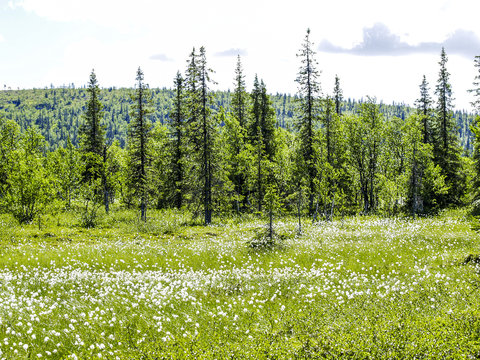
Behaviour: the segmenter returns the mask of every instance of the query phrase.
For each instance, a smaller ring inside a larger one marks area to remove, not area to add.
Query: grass
[[[96,229],[81,229],[71,213],[44,219],[43,229],[33,224],[20,228],[7,216],[0,218],[0,359],[80,359],[243,358],[247,359],[280,358],[427,359],[480,357],[480,319],[479,236],[464,211],[449,211],[437,217],[414,220],[397,218],[359,217],[313,225],[305,224],[302,237],[297,235],[296,220],[287,218],[277,222],[275,230],[283,240],[283,246],[261,251],[252,249],[247,245],[265,223],[259,220],[227,219],[207,227],[191,225],[188,215],[176,212],[151,212],[147,224],[140,223],[133,213],[119,210],[103,218]]]

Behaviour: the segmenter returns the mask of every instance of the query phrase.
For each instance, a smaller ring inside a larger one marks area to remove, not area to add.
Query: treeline
[[[47,142],[48,150],[54,150],[60,147],[66,147],[68,137],[76,147],[79,143],[79,130],[84,122],[83,115],[88,92],[86,88],[75,88],[73,84],[67,87],[23,90],[8,90],[0,91],[0,113],[4,118],[14,120],[20,127],[22,133],[26,131],[29,127],[35,125]],[[122,88],[105,88],[100,91],[100,100],[104,106],[104,115],[100,123],[105,126],[107,140],[111,143],[117,139],[123,148],[127,139],[127,131],[130,120],[130,108],[132,104],[130,97],[132,89]],[[269,94],[276,117],[276,125],[293,131],[296,113],[295,103],[297,99],[297,95],[283,94]],[[154,109],[151,119],[152,123],[166,124],[171,120],[169,115],[173,100],[173,89],[165,89],[151,88],[151,92]],[[457,125],[461,144],[463,148],[472,151],[472,134],[470,126],[474,119],[474,114],[464,111],[455,110],[453,116]],[[403,104],[389,104],[379,103],[379,109],[386,118],[397,117],[405,119],[416,110]],[[214,91],[213,111],[218,111],[222,108],[227,112],[231,110],[232,93],[228,91]],[[358,114],[363,100],[343,99],[341,106],[342,112]]]
[[[460,129],[454,116],[447,54],[442,48],[438,78],[432,93],[426,78],[422,78],[415,109],[378,104],[371,97],[360,103],[344,101],[340,78],[336,77],[331,93],[322,93],[315,55],[308,31],[299,53],[300,65],[296,81],[299,91],[295,97],[269,95],[266,84],[257,74],[250,91],[247,86],[240,56],[234,73],[234,90],[228,93],[216,93],[210,90],[212,72],[208,67],[205,47],[191,52],[185,73],[178,72],[174,78],[172,90],[152,90],[145,84],[143,72],[138,68],[134,90],[101,90],[93,70],[87,89],[41,90],[51,101],[66,102],[61,108],[53,106],[48,111],[57,112],[56,130],[62,116],[67,116],[69,124],[60,135],[43,123],[25,124],[19,119],[0,119],[0,200],[3,210],[12,213],[20,222],[29,222],[49,211],[72,208],[78,210],[85,226],[94,226],[101,206],[108,214],[112,203],[139,209],[141,218],[147,220],[148,209],[176,208],[189,210],[208,225],[217,214],[267,213],[271,224],[275,214],[282,212],[319,220],[330,220],[334,215],[381,213],[389,215],[405,213],[414,215],[431,213],[448,206],[470,203],[477,195],[480,160],[478,143],[470,139],[467,125]],[[479,74],[474,81],[477,112],[480,99],[480,58],[476,57]],[[47,113],[46,108],[19,102],[15,106]],[[60,111],[70,105],[82,113],[81,118]],[[122,109],[123,121],[109,118],[113,108]],[[54,134],[65,141],[55,148],[48,144]],[[475,120],[471,127],[474,134],[480,134]],[[79,129],[75,137],[71,133],[72,129]],[[466,148],[473,146],[473,156]],[[461,135],[465,138],[462,148]],[[282,102],[280,108],[273,105]]]

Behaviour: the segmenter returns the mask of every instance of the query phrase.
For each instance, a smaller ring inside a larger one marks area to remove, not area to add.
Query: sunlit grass
[[[478,269],[474,261],[464,264],[466,256],[480,254],[479,237],[462,211],[446,213],[438,217],[414,220],[359,217],[318,224],[305,224],[302,236],[298,236],[295,219],[284,219],[276,222],[276,231],[284,239],[282,246],[266,251],[255,251],[248,247],[248,242],[266,222],[260,219],[223,219],[209,227],[192,226],[189,215],[177,212],[151,212],[149,221],[144,225],[129,211],[119,210],[103,217],[97,228],[86,230],[78,226],[69,226],[72,214],[60,214],[58,218],[46,219],[40,230],[35,223],[20,229],[9,217],[1,217],[0,271],[0,358],[11,359],[36,358],[200,358],[405,358],[447,358],[480,357],[480,306]]]

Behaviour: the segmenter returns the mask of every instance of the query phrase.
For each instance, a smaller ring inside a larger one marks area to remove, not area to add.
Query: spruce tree
[[[322,116],[322,120],[324,127],[326,147],[326,159],[330,166],[333,162],[332,135],[332,127],[333,117],[334,103],[330,97],[331,96],[326,96],[324,103],[324,115]]]
[[[261,86],[256,73],[254,80],[253,88],[250,94],[251,101],[251,105],[249,111],[249,121],[247,125],[247,131],[248,139],[251,144],[254,144],[257,138],[258,134],[258,129],[261,125]]]
[[[269,161],[273,161],[276,153],[275,142],[275,123],[276,125],[275,112],[270,97],[267,93],[266,85],[262,79],[260,83],[261,93],[260,103],[261,111],[261,117],[260,126],[264,143],[266,156]]]
[[[149,119],[149,115],[153,112],[152,107],[152,101],[148,85],[144,83],[144,75],[140,67],[137,70],[136,82],[137,81],[135,90],[132,96],[133,105],[130,113],[131,121],[129,125],[128,138],[129,170],[129,178],[134,195],[140,200],[141,220],[146,221],[148,193],[148,180],[150,160],[149,151],[149,132],[151,127]]]
[[[334,93],[335,111],[338,116],[341,116],[341,106],[343,99],[343,92],[340,86],[340,80],[337,74],[335,77]]]
[[[230,179],[233,184],[236,197],[235,201],[237,210],[239,210],[238,202],[242,199],[242,208],[245,209],[248,202],[248,194],[246,186],[247,178],[242,166],[243,154],[245,150],[245,143],[246,129],[248,114],[248,95],[246,91],[245,78],[242,67],[240,56],[238,54],[237,63],[235,70],[234,89],[231,104],[231,114],[233,118],[228,125],[227,129],[234,133],[234,143],[232,144],[231,165]]]
[[[263,80],[259,81],[256,74],[254,82],[254,87],[251,93],[251,98],[250,117],[247,126],[248,141],[254,150],[255,161],[256,167],[254,184],[258,211],[262,211],[262,206],[265,186],[268,181],[267,176],[269,166],[269,162],[273,161],[275,154],[274,133],[275,135],[275,114]]]
[[[184,144],[185,126],[185,105],[184,80],[178,71],[174,83],[174,91],[173,108],[170,114],[171,161],[171,170],[172,176],[171,181],[173,188],[173,202],[175,207],[179,209],[183,206],[184,192],[184,156],[185,148]]]
[[[103,126],[101,126],[101,120],[103,116],[103,106],[99,99],[100,95],[100,90],[94,70],[92,70],[87,89],[88,98],[85,112],[83,116],[85,122],[80,129],[80,151],[82,155],[82,161],[84,165],[82,176],[82,180],[87,183],[99,179],[102,175],[102,167],[103,150],[105,142],[105,131]]]
[[[429,93],[429,85],[426,79],[425,74],[420,85],[420,98],[416,100],[415,104],[417,108],[417,113],[420,117],[422,124],[422,135],[423,143],[427,144],[431,142],[432,131],[431,127],[432,117],[432,104],[433,102]]]
[[[205,225],[211,224],[212,219],[213,203],[212,198],[213,176],[213,171],[215,164],[213,165],[215,136],[217,132],[215,124],[215,118],[212,114],[212,107],[213,99],[209,87],[211,82],[210,75],[213,71],[209,69],[207,65],[205,48],[201,46],[199,54],[196,54],[195,49],[191,53],[186,77],[188,126],[188,134],[191,148],[195,157],[195,161],[194,168],[196,169],[197,181],[202,184],[201,197],[203,205]]]
[[[446,163],[441,164],[446,160],[452,140],[451,134],[455,129],[455,125],[453,121],[453,102],[451,85],[449,81],[450,73],[447,71],[446,66],[448,59],[444,48],[443,47],[441,53],[439,77],[437,81],[437,85],[435,91],[435,95],[437,96],[436,115],[436,136],[437,158],[444,171]]]
[[[245,80],[245,76],[243,72],[240,55],[238,55],[237,60],[237,64],[235,70],[234,91],[232,97],[231,103],[232,113],[235,117],[242,128],[246,127],[247,120],[248,102],[248,96],[246,90]]]
[[[203,188],[205,224],[210,224],[212,220],[212,192],[213,170],[212,158],[213,158],[214,137],[216,130],[211,111],[213,100],[208,86],[211,81],[210,75],[213,71],[207,67],[206,54],[204,46],[200,47],[199,60],[199,82],[201,93],[201,102],[200,106],[201,112],[201,138],[203,139],[201,152],[202,164],[202,176],[204,180],[204,190]]]
[[[474,94],[474,99],[471,104],[476,114],[475,118],[471,125],[471,130],[474,135],[473,153],[473,157],[476,175],[475,182],[474,181],[475,194],[474,195],[477,200],[480,196],[480,132],[480,56],[476,56],[474,61],[474,65],[477,70],[477,75],[475,76],[473,84],[474,88],[468,91]]]
[[[313,215],[313,202],[315,191],[315,179],[317,176],[315,147],[316,137],[316,129],[320,112],[320,86],[318,82],[319,72],[316,68],[317,63],[314,57],[315,55],[313,43],[310,40],[310,29],[308,29],[305,39],[297,56],[301,58],[301,64],[296,81],[298,84],[298,113],[296,126],[299,132],[299,139],[301,142],[300,150],[302,155],[304,166],[304,176],[307,180],[309,191],[309,213]]]
[[[435,123],[434,128],[434,149],[435,161],[441,168],[447,184],[451,188],[448,192],[447,196],[442,196],[439,200],[442,207],[453,203],[459,204],[463,191],[465,185],[462,180],[460,172],[461,166],[460,151],[457,128],[453,114],[453,101],[451,84],[449,80],[450,74],[445,67],[448,60],[444,47],[442,48],[441,55],[439,76],[435,91],[437,98]]]
[[[473,93],[475,99],[474,100],[471,104],[475,111],[477,115],[480,114],[480,55],[479,55],[477,56],[476,56],[474,61],[474,65],[477,71],[473,84],[474,88],[468,91]]]

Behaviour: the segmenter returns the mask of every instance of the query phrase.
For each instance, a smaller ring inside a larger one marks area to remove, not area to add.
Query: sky
[[[215,72],[212,77],[217,83],[212,89],[232,89],[237,54],[241,55],[248,90],[252,87],[255,74],[265,82],[269,93],[297,93],[296,78],[300,62],[296,55],[305,37],[307,28],[311,30],[310,40],[314,43],[323,95],[333,93],[335,75],[339,76],[345,98],[357,99],[375,96],[378,102],[414,104],[419,95],[419,86],[425,74],[433,94],[438,75],[441,47],[445,47],[456,109],[471,111],[472,95],[468,92],[478,71],[474,67],[474,57],[480,54],[480,1],[476,0],[289,0],[201,0],[0,0],[0,89],[37,88],[74,84],[78,87],[87,84],[90,72],[94,68],[101,87],[134,87],[137,67],[141,67],[150,86],[171,88],[177,71],[185,72],[188,57],[194,47],[206,46],[208,64]]]

